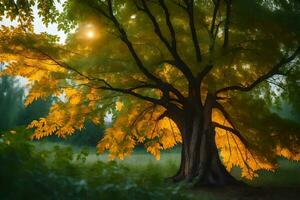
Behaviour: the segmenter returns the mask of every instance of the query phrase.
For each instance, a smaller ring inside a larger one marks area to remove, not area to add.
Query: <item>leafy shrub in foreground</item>
[[[0,185],[1,199],[70,199],[74,200],[79,199],[99,199],[103,200],[108,199],[137,200],[155,200],[161,200],[173,199],[175,200],[190,199],[180,186],[175,187],[166,183],[151,175],[144,176],[143,173],[148,173],[147,169],[146,171],[137,173],[115,162],[104,163],[99,161],[92,164],[84,163],[88,152],[84,150],[76,155],[70,147],[64,148],[57,146],[51,151],[38,151],[25,139],[29,137],[29,132],[23,131],[17,131],[17,133],[11,132],[1,133],[0,146]]]

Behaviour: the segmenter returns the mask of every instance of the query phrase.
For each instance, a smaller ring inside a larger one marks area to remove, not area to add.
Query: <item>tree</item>
[[[300,160],[300,146],[299,123],[283,119],[275,113],[271,113],[271,106],[283,98],[296,109],[300,109],[298,100],[300,71],[299,65],[300,43],[300,2],[295,0],[168,0],[104,0],[66,0],[63,12],[57,11],[53,1],[33,1],[2,2],[2,14],[19,20],[21,26],[14,28],[1,27],[1,60],[12,64],[6,69],[6,74],[26,76],[33,85],[25,103],[52,95],[65,97],[52,106],[47,117],[31,123],[30,127],[35,127],[34,139],[54,134],[63,137],[70,135],[77,129],[83,128],[85,120],[91,120],[98,125],[108,113],[113,114],[114,125],[106,131],[104,138],[98,143],[99,153],[109,150],[111,158],[128,156],[137,144],[144,143],[148,151],[158,158],[160,150],[166,149],[182,143],[180,170],[172,177],[174,181],[186,180],[199,184],[213,184],[218,185],[233,184],[237,182],[229,172],[234,165],[242,168],[242,176],[250,179],[257,175],[256,171],[261,169],[274,170],[277,166],[276,156],[282,156],[296,160]],[[32,5],[38,4],[39,13],[45,24],[56,23],[69,34],[66,44],[57,44],[57,37],[45,34],[36,34],[32,32]]]
[[[19,115],[18,118],[18,125],[27,125],[34,120],[43,117],[47,116],[48,113],[52,103],[53,99],[49,98],[50,99],[40,99],[34,102],[28,106],[24,108],[24,106],[22,106],[22,111]]]
[[[1,78],[0,76],[0,114],[1,112],[0,121],[0,130],[6,130],[13,129],[17,124],[17,120],[20,113],[22,109],[22,105],[23,95],[24,91],[18,86],[18,82],[15,78],[6,76],[2,76]]]
[[[24,125],[28,125],[32,121],[40,117],[45,117],[48,113],[49,108],[51,104],[50,100],[47,101],[39,100],[35,102],[26,108],[25,109],[23,104],[24,98],[24,88],[20,84],[20,80],[14,77],[6,76],[0,76],[0,113],[2,113],[0,117],[0,130],[6,130],[13,129],[17,126]]]
[[[104,131],[104,127],[99,125],[97,126],[90,122],[86,122],[85,125],[84,129],[79,132],[80,131],[76,131],[75,134],[67,138],[65,142],[73,145],[82,146],[96,146],[98,142],[103,136]]]

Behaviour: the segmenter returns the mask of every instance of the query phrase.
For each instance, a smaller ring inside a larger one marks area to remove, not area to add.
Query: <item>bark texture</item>
[[[181,155],[181,162],[180,167],[176,175],[172,177],[174,181],[181,181],[183,180],[195,183],[195,185],[227,185],[240,184],[226,169],[219,156],[218,150],[215,141],[215,128],[212,122],[212,111],[215,100],[212,96],[208,95],[204,104],[205,105],[201,107],[200,103],[194,102],[192,101],[188,103],[182,116],[172,116],[173,119],[179,128],[182,134],[183,141]]]

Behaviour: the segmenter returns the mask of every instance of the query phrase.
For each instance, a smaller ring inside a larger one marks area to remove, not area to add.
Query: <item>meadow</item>
[[[1,134],[0,156],[1,194],[1,199],[105,199],[128,199],[132,200],[137,199],[155,200],[166,199],[182,200],[187,199],[215,200],[234,199],[298,199],[300,186],[300,168],[299,163],[281,159],[279,161],[281,168],[275,172],[260,172],[260,176],[251,181],[246,181],[248,186],[236,188],[237,187],[209,188],[189,188],[187,183],[175,184],[168,182],[166,178],[175,173],[178,167],[180,156],[180,146],[171,150],[162,152],[160,160],[157,160],[142,149],[138,149],[129,157],[122,160],[109,161],[106,154],[102,155],[96,154],[96,148],[86,146],[82,147],[68,145],[56,142],[40,141],[28,141],[26,138],[28,133],[14,134],[7,132]],[[234,168],[233,174],[239,179],[239,170]]]
[[[130,157],[127,157],[123,160],[116,159],[115,162],[119,164],[135,171],[144,171],[148,168],[149,169],[160,169],[162,177],[167,177],[171,176],[175,173],[179,166],[180,160],[180,148],[178,146],[170,150],[166,150],[161,152],[161,156],[159,160],[155,159],[151,154],[147,153],[145,149],[141,148],[136,149]],[[288,160],[280,157],[278,161],[279,165],[279,169],[274,172],[270,171],[260,171],[258,177],[251,180],[242,180],[253,186],[265,186],[282,187],[287,186],[300,187],[300,162],[296,161]],[[47,150],[51,151],[56,146],[63,148],[71,147],[74,151],[74,155],[78,155],[84,148],[88,153],[85,162],[87,164],[92,164],[99,161],[104,162],[109,162],[108,154],[99,155],[96,148],[90,147],[83,147],[73,146],[65,144],[54,142],[33,142],[32,144],[39,150]],[[241,171],[237,168],[234,168],[232,173],[236,178],[241,179],[239,176]]]

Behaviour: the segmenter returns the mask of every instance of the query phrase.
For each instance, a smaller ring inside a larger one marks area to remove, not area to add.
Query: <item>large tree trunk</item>
[[[214,99],[208,96],[203,107],[197,106],[196,102],[191,102],[184,112],[184,116],[175,116],[171,117],[175,121],[181,132],[183,140],[181,156],[181,161],[180,168],[177,173],[173,178],[174,181],[181,181],[183,180],[192,182],[196,185],[230,185],[239,183],[226,169],[220,159],[215,141],[215,131],[212,125],[212,120],[211,118]]]

